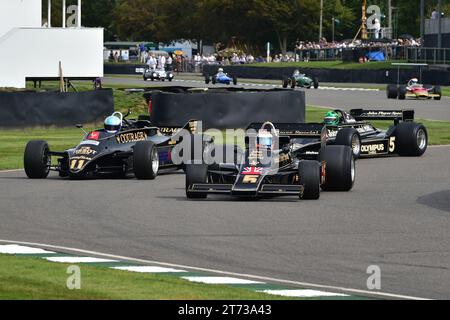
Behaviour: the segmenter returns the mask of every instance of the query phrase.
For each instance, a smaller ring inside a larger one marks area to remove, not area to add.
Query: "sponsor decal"
[[[76,155],[94,155],[98,153],[97,151],[92,149],[92,148],[88,146],[84,146],[75,150],[74,153]]]
[[[378,144],[361,145],[361,152],[371,154],[382,153],[386,152],[385,149],[385,145],[382,143]]]
[[[246,175],[261,175],[262,173],[263,168],[261,167],[255,167],[251,166],[253,167],[245,167],[241,174]]]
[[[137,132],[133,132],[123,133],[116,136],[116,139],[118,143],[128,143],[132,142],[143,141],[147,139],[147,134],[143,131],[135,131]]]
[[[163,128],[159,128],[159,131],[163,134],[172,134],[170,135],[176,134],[179,130],[180,132],[181,128],[161,127]]]
[[[100,132],[96,131],[92,131],[94,132],[91,132],[88,136],[87,140],[98,140],[100,135]]]
[[[338,131],[336,130],[329,130],[328,128],[328,132],[327,134],[329,138],[335,138],[337,135]]]
[[[99,141],[91,140],[85,140],[83,141],[82,141],[78,144],[81,145],[93,145],[97,146],[101,143]]]
[[[372,116],[387,117],[398,117],[403,115],[403,113],[402,112],[392,111],[369,111],[368,113],[367,111],[367,116],[374,117]]]

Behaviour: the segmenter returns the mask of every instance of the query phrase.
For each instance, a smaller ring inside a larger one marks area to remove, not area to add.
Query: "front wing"
[[[194,193],[221,194],[225,194],[233,196],[247,197],[270,196],[274,197],[277,196],[298,196],[303,193],[304,189],[302,185],[293,185],[267,184],[263,184],[256,190],[252,190],[236,188],[233,184],[194,184],[189,187],[188,191]]]

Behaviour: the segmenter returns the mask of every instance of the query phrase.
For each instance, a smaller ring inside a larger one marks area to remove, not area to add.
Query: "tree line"
[[[180,39],[189,39],[206,43],[221,43],[224,47],[231,43],[252,51],[263,51],[265,43],[271,42],[278,51],[292,50],[296,40],[307,41],[319,41],[320,0],[151,0],[96,0],[83,2],[82,19],[84,26],[99,27],[105,28],[105,40],[169,42]],[[353,39],[361,23],[361,0],[323,0],[323,36],[331,42],[332,18],[336,18],[338,22],[335,26],[337,40]],[[419,37],[419,18],[420,0],[391,0],[392,4],[395,8],[394,15],[398,27],[397,34],[409,34]],[[61,20],[61,1],[53,1],[52,24],[57,27]],[[387,17],[387,0],[367,0],[368,5],[379,5]],[[438,1],[426,0],[426,14],[429,15]],[[444,8],[450,9],[450,0],[443,0]],[[46,18],[46,1],[44,1],[42,17]],[[76,4],[76,0],[68,0],[67,5]],[[381,23],[387,26],[387,18]]]

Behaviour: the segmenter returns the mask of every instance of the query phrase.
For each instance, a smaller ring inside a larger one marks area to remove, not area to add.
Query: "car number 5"
[[[395,143],[396,137],[390,137],[389,142],[389,152],[392,152],[390,153],[394,152],[395,148]]]

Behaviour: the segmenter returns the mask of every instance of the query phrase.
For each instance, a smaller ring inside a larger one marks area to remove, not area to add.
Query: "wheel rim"
[[[154,173],[157,173],[159,168],[159,159],[158,154],[156,149],[153,149],[152,154],[152,169]]]
[[[426,147],[427,141],[426,134],[424,130],[423,129],[419,129],[417,133],[417,144],[419,149],[422,150]]]
[[[354,156],[358,156],[360,152],[360,141],[359,137],[355,134],[352,138],[351,143],[351,145]]]

